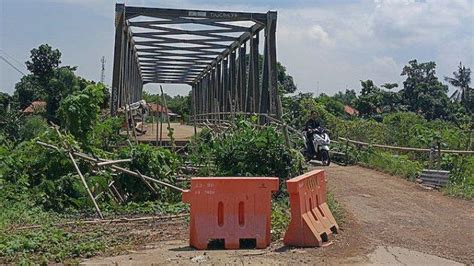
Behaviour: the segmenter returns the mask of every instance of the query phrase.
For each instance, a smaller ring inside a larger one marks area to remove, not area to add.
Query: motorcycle
[[[321,127],[314,129],[304,130],[302,134],[305,146],[302,152],[307,161],[308,161],[314,158],[321,161],[322,165],[326,166],[330,166],[330,160],[329,151],[330,139],[325,129]],[[312,138],[309,137],[312,136],[313,143],[312,148],[309,144],[308,140]]]

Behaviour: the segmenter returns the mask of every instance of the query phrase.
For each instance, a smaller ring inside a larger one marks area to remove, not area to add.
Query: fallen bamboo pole
[[[117,160],[112,160],[100,162],[95,165],[100,166],[106,166],[111,164],[115,164],[127,162],[131,162],[133,160],[131,159],[121,159]]]
[[[98,214],[101,219],[103,219],[103,216],[99,207],[94,196],[90,190],[88,185],[82,173],[79,168],[71,151],[67,151],[68,155],[74,166],[88,194],[91,199]],[[63,142],[63,147],[64,145],[66,149],[67,148],[66,145],[62,140],[62,136],[59,130],[55,125],[54,127],[58,135],[61,140],[61,142]]]
[[[118,171],[134,176],[139,178],[142,177],[147,180],[152,181],[180,192],[184,192],[185,190],[168,183],[152,178],[146,175],[141,175],[138,173],[125,168],[120,167],[115,165],[110,165],[109,167]],[[105,161],[102,159],[96,159],[91,157],[86,154],[79,152],[72,152],[74,155],[85,160],[87,160],[96,163]],[[49,144],[45,145],[42,145],[46,143],[38,141],[37,142],[38,144],[51,148],[55,149],[59,151],[59,149],[53,145]]]
[[[424,152],[431,152],[431,149],[423,148],[402,147],[386,145],[376,144],[372,144],[364,142],[358,141],[353,140],[341,137],[338,138],[345,141],[346,141],[350,143],[356,144],[364,146],[369,146],[388,149],[399,150],[403,151]],[[474,151],[453,150],[440,150],[441,153],[465,154],[474,154]]]
[[[74,226],[81,225],[100,224],[117,223],[121,223],[136,222],[152,220],[162,220],[180,218],[187,217],[190,215],[186,213],[187,214],[182,214],[162,216],[152,216],[132,218],[105,219],[97,220],[74,221],[62,223],[55,224],[52,226],[61,227],[76,225]],[[29,225],[31,226],[14,227],[11,229],[16,230],[20,230],[40,228],[44,225]]]

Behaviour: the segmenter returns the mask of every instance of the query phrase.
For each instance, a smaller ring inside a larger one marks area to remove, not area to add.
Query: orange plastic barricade
[[[278,178],[260,177],[200,177],[191,179],[191,189],[184,192],[182,198],[183,202],[190,203],[190,245],[198,249],[206,249],[210,240],[223,240],[226,249],[236,249],[240,247],[241,241],[254,241],[256,248],[265,248],[270,244],[271,238],[270,234],[271,218],[271,193],[279,188]]]
[[[321,246],[323,242],[328,241],[328,237],[333,233],[336,233],[339,228],[326,202],[326,182],[324,170],[315,170],[286,181],[288,192],[290,196],[291,221],[284,237],[284,243],[288,245],[306,247],[317,246]]]

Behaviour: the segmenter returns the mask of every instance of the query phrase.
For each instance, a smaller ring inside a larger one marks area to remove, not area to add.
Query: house
[[[352,107],[348,105],[345,105],[344,108],[344,112],[349,115],[351,116],[355,116],[359,115],[359,111]]]
[[[46,111],[46,107],[47,103],[44,101],[33,101],[29,106],[22,111],[22,113],[27,114],[29,114],[42,113]]]
[[[164,107],[158,104],[154,103],[148,103],[148,111],[150,116],[156,116],[162,114],[166,114],[166,113],[171,117],[175,117],[179,116],[171,111],[171,110]]]

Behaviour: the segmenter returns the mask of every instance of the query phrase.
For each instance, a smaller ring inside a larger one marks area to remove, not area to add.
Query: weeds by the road
[[[288,197],[284,197],[282,196],[272,201],[271,228],[271,237],[272,241],[278,240],[282,237],[287,228],[291,218],[290,212],[289,201]]]
[[[94,256],[108,250],[114,249],[131,244],[136,240],[127,236],[127,232],[121,232],[125,229],[114,227],[109,227],[97,225],[92,228],[89,225],[85,227],[81,226],[62,227],[57,224],[72,221],[77,221],[77,216],[72,220],[59,213],[45,211],[38,207],[28,205],[20,202],[0,206],[2,210],[0,214],[0,263],[37,264],[45,264],[49,262],[76,263],[82,259]],[[114,216],[155,215],[164,215],[181,213],[187,210],[187,206],[181,203],[176,204],[152,202],[146,202],[141,204],[133,203],[122,206],[108,207],[102,206],[106,215]],[[21,226],[40,225],[36,228],[20,229]]]
[[[370,150],[366,152],[359,152],[359,158],[360,162],[367,166],[389,174],[397,176],[403,177],[409,180],[414,181],[423,167],[422,168],[422,164],[416,161],[409,160],[408,156],[404,155],[394,155],[390,153],[386,152],[380,152]]]

